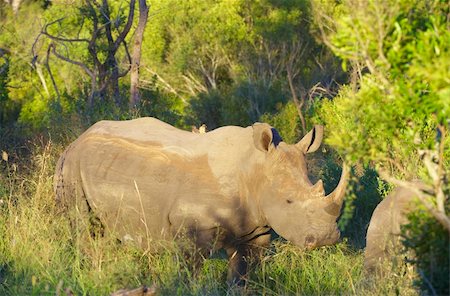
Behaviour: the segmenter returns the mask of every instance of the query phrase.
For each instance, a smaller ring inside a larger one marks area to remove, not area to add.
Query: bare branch
[[[127,22],[124,28],[117,38],[114,43],[114,49],[117,50],[120,45],[123,41],[129,32],[131,28],[133,22],[135,6],[135,0],[130,0],[130,10],[128,16]]]
[[[85,38],[67,38],[55,36],[49,33],[48,32],[48,27],[56,23],[58,23],[65,19],[64,18],[60,18],[45,25],[41,31],[42,32],[38,35],[42,34],[48,37],[52,40],[54,41],[65,42],[85,42],[89,43],[89,40]]]
[[[89,40],[84,38],[65,38],[59,37],[52,35],[45,31],[43,31],[42,34],[48,37],[52,40],[54,41],[65,42],[85,42],[89,43]]]
[[[139,78],[142,43],[145,29],[148,19],[149,6],[147,6],[146,0],[139,0],[139,12],[138,25],[136,29],[135,34],[133,45],[133,54],[131,59],[130,57],[130,91],[129,104],[130,108],[133,108],[139,104],[141,100],[141,96],[139,90]]]
[[[102,64],[101,63],[97,56],[96,41],[99,34],[101,30],[102,29],[98,27],[98,20],[97,16],[95,12],[95,9],[92,4],[91,1],[87,0],[86,1],[87,6],[91,9],[92,13],[93,31],[91,38],[89,41],[88,49],[94,61],[94,63],[97,67]]]
[[[95,75],[88,67],[88,66],[81,62],[73,60],[60,54],[56,51],[56,46],[53,44],[51,44],[49,48],[49,49],[51,48],[52,53],[60,59],[70,63],[78,66],[82,68],[91,78],[91,79],[95,79]]]
[[[129,52],[128,46],[125,40],[124,39],[123,43],[126,54],[128,61],[128,68],[124,71],[120,73],[119,72],[119,77],[123,77],[127,75],[131,69],[132,60],[131,56]]]
[[[101,7],[99,7],[99,9],[101,13],[106,20],[105,24],[104,25],[109,46],[109,52],[108,56],[114,56],[114,55],[117,50],[118,46],[116,48],[112,35],[111,24],[111,20],[108,2],[107,0],[103,0],[102,3],[103,3]]]
[[[439,124],[438,127],[438,131],[439,131],[441,135],[438,143],[439,143],[438,150],[438,162],[437,173],[438,177],[435,181],[435,187],[437,191],[437,198],[438,208],[441,212],[445,213],[445,206],[444,208],[445,197],[442,188],[442,184],[445,177],[444,174],[444,148],[446,137],[446,129],[444,125]]]
[[[54,79],[54,77],[49,64],[49,59],[51,48],[55,46],[52,44],[50,44],[47,50],[46,61],[45,60],[45,65],[49,74],[54,88],[57,95],[58,103],[60,103],[60,95],[59,90],[56,83]]]
[[[297,95],[297,91],[294,85],[294,80],[300,73],[301,69],[299,65],[302,59],[306,52],[309,43],[305,43],[305,44],[298,40],[297,41],[293,40],[289,46],[284,41],[282,48],[282,57],[281,57],[284,61],[284,67],[286,71],[287,78],[293,101],[297,109],[297,112],[300,118],[302,131],[303,134],[306,134],[306,122],[304,117],[302,108],[303,108],[305,102],[305,98],[307,94],[304,87],[300,81],[297,81],[297,83],[300,87],[300,99]]]
[[[32,65],[36,72],[40,80],[46,94],[48,96],[50,95],[45,79],[45,78],[42,71],[40,63],[37,62]],[[49,71],[49,67],[46,66],[47,70],[49,73],[52,79],[52,83],[53,81],[53,77],[51,73],[51,71]],[[59,92],[56,90],[55,84],[52,85],[55,87],[55,90],[59,97]],[[47,57],[48,59],[48,56]]]
[[[162,83],[163,88],[181,98],[181,100],[185,103],[187,103],[186,99],[179,94],[174,87],[173,87],[156,72],[150,68],[148,67],[144,68],[150,73],[155,76],[158,80],[158,81]]]
[[[302,108],[304,104],[304,97],[302,94],[299,101],[293,82],[292,66],[289,62],[286,66],[287,78],[293,101],[297,109],[297,112],[300,118],[302,127],[302,134],[305,135],[306,133],[306,123],[303,115],[303,111]]]
[[[191,72],[187,72],[187,75],[182,75],[182,78],[185,80],[187,88],[188,88],[192,95],[196,95],[199,93],[208,91],[206,87],[194,77],[194,76]]]
[[[394,159],[388,157],[383,160],[387,161],[391,166],[394,166],[398,171],[399,172],[404,176],[408,176],[409,173],[408,172],[404,167],[404,166]]]

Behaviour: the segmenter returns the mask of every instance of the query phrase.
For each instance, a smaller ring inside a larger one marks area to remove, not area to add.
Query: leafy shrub
[[[434,295],[449,295],[450,284],[449,277],[450,247],[449,232],[439,223],[436,220],[426,209],[420,209],[413,212],[408,215],[409,223],[402,227],[403,241],[406,251],[412,251],[415,255],[408,260],[414,264],[418,271],[420,278],[414,282],[423,290],[427,290]],[[450,209],[450,203],[447,198],[447,213]]]
[[[157,88],[141,90],[141,102],[136,114],[131,115],[134,117],[138,117],[147,116],[155,117],[163,121],[173,125],[180,128],[186,128],[183,115],[185,104],[180,98],[172,94],[166,93],[161,91]]]
[[[191,99],[189,102],[187,121],[191,124],[205,123],[210,130],[225,125],[230,125],[247,126],[259,120],[262,115],[266,113],[273,113],[277,111],[277,106],[286,101],[286,97],[283,92],[281,85],[275,83],[271,86],[264,85],[261,81],[252,82],[245,81],[229,87],[225,87],[219,90],[212,90],[207,93],[201,93],[196,97]]]
[[[294,143],[299,140],[301,132],[300,121],[297,110],[296,106],[293,102],[289,102],[283,106],[281,102],[278,104],[280,109],[276,114],[267,113],[263,114],[260,119],[262,122],[266,122],[270,124],[277,129],[285,142],[290,143]]]

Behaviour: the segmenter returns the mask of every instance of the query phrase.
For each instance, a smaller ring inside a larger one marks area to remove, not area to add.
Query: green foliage
[[[343,1],[336,5],[335,9],[326,8],[332,12],[332,18],[322,23],[322,28],[326,34],[325,38],[336,55],[343,59],[345,65],[352,65],[355,78],[352,84],[342,87],[334,101],[324,100],[319,111],[320,116],[328,128],[328,142],[353,163],[360,162],[384,168],[392,176],[402,179],[420,179],[431,184],[430,177],[419,157],[420,150],[436,151],[436,144],[439,140],[436,130],[439,125],[443,131],[448,129],[450,114],[449,80],[450,74],[450,36],[448,15],[450,7],[446,1],[433,0],[427,1]],[[422,288],[435,287],[438,293],[448,294],[448,264],[440,264],[448,261],[448,234],[434,218],[426,218],[423,212],[412,217],[411,223],[408,227],[406,246],[417,253],[417,258],[413,261],[421,274],[420,282]],[[442,159],[443,177],[447,174],[448,161],[450,153],[450,142],[447,138],[443,144],[444,149]],[[325,27],[334,29],[328,32]],[[445,197],[448,203],[448,191]],[[447,290],[440,290],[446,285]],[[448,181],[443,181],[445,187]]]
[[[228,106],[233,109],[223,117],[240,112],[239,107],[248,106],[251,121],[258,120],[263,113],[273,111],[260,105],[266,104],[270,106],[273,100],[284,102],[284,98],[290,93],[286,80],[286,66],[289,54],[294,58],[295,81],[301,81],[307,88],[325,77],[320,75],[314,57],[320,56],[320,60],[325,59],[320,47],[309,32],[310,14],[308,1],[301,0],[285,1],[259,1],[255,2],[238,0],[206,1],[190,0],[181,2],[177,1],[155,1],[154,8],[157,12],[154,19],[150,20],[150,26],[146,33],[144,44],[145,51],[143,58],[147,70],[142,73],[147,78],[156,72],[159,76],[158,83],[167,90],[175,91],[187,101],[194,96],[194,110],[207,97],[223,98],[232,101]],[[271,89],[280,89],[271,99],[263,96]],[[224,122],[237,122],[232,116]],[[215,119],[213,127],[221,120]],[[245,105],[245,101],[249,101],[250,105]]]
[[[136,114],[137,117],[150,116],[154,117],[180,128],[186,128],[183,116],[185,105],[182,100],[178,96],[162,92],[157,88],[146,90],[141,92],[142,97],[141,101],[141,105],[138,109],[138,114]]]
[[[297,38],[305,38],[302,34],[309,34],[308,30],[309,6],[309,1],[301,0],[275,1],[269,0],[262,0],[251,4],[247,3],[243,7],[245,13],[252,17],[255,33],[252,37],[256,39],[260,38],[271,41],[279,40],[291,41]]]
[[[281,102],[277,104],[278,112],[274,114],[266,113],[261,116],[260,121],[268,123],[277,129],[285,142],[288,143],[296,143],[299,139],[300,131],[301,127],[300,120],[298,114],[297,108],[293,102],[289,102],[283,106]]]
[[[199,124],[204,123],[211,129],[226,125],[231,125],[248,126],[259,120],[269,119],[269,114],[260,119],[264,113],[272,113],[276,111],[277,107],[287,100],[286,96],[279,84],[274,84],[270,86],[265,85],[262,81],[250,82],[244,81],[239,84],[219,90],[213,90],[207,93],[200,93],[197,97],[190,99],[190,105],[188,109],[189,114],[187,120],[190,124]]]
[[[199,91],[204,91],[210,88],[214,89],[230,80],[233,61],[232,57],[247,35],[246,26],[240,12],[240,1],[236,0],[208,1],[195,0],[181,1],[169,0],[171,1],[155,1],[152,7],[157,13],[155,17],[149,21],[149,29],[145,34],[143,52],[143,63],[154,69],[167,80],[174,87],[183,93],[195,94]],[[153,73],[143,73],[144,77]]]
[[[431,216],[428,210],[420,209],[413,212],[408,215],[409,223],[402,227],[403,241],[406,251],[412,251],[414,255],[410,260],[416,267],[421,275],[420,279],[414,281],[421,289],[426,290],[435,295],[448,295],[450,287],[449,275],[450,273],[448,261],[450,263],[450,247],[449,232]],[[446,207],[448,212],[450,209],[450,203],[447,199]]]
[[[16,16],[10,7],[1,7],[0,30],[0,48],[7,50],[9,52],[1,71],[2,83],[0,87],[2,96],[1,111],[3,113],[2,124],[12,123],[18,120],[19,114],[22,105],[29,101],[40,100],[42,97],[40,82],[37,75],[32,75],[30,65],[32,60],[31,49],[34,39],[29,37],[37,34],[39,28],[38,23],[38,19],[42,13],[42,9],[39,4],[32,2],[27,5],[23,5]]]
[[[325,101],[320,114],[330,128],[328,142],[354,161],[361,159],[367,162],[372,161],[386,165],[396,162],[408,172],[416,172],[417,158],[411,157],[417,150],[433,147],[435,134],[434,130],[438,123],[444,124],[450,116],[449,97],[444,95],[448,90],[448,84],[450,56],[450,34],[447,28],[446,12],[449,7],[439,1],[428,1],[430,5],[425,5],[423,1],[412,2],[408,1],[393,1],[388,5],[382,5],[377,1],[361,2],[358,10],[349,2],[343,2],[344,17],[337,19],[335,24],[337,31],[330,36],[336,53],[344,59],[356,64],[366,65],[369,71],[361,77],[358,88],[347,86],[341,89],[336,99],[332,101]],[[392,16],[382,19],[381,14]],[[366,23],[379,24],[371,27]],[[376,6],[380,10],[370,10]],[[362,43],[361,36],[367,40]],[[384,37],[380,41],[379,33]]]
[[[366,168],[361,176],[357,176],[357,171],[351,181],[348,188],[344,206],[339,222],[339,227],[342,231],[342,235],[348,238],[353,247],[364,248],[366,244],[366,234],[372,214],[379,202],[384,198],[385,198],[390,190],[389,185],[381,180],[373,168]]]
[[[204,118],[191,118],[197,114],[203,115],[201,109],[211,100],[220,100],[220,111],[216,118],[207,120],[212,127],[229,123],[245,125],[258,120],[262,114],[276,112],[275,105],[280,102],[285,103],[289,91],[286,81],[286,54],[295,54],[295,45],[303,53],[295,61],[296,81],[301,81],[306,88],[329,74],[320,76],[316,60],[323,60],[321,67],[329,61],[330,55],[325,58],[323,50],[309,32],[310,24],[310,11],[309,2],[304,0],[250,2],[238,0],[202,1],[197,0],[181,1],[151,1],[152,11],[143,41],[140,77],[142,87],[153,89],[156,80],[159,95],[176,97],[184,102],[183,110],[195,110],[187,113],[181,112],[188,122],[201,122]],[[117,101],[126,101],[128,83],[120,82],[120,98],[116,98],[116,92],[101,90],[108,80],[101,75],[103,68],[94,69],[98,76],[94,83],[82,68],[57,58],[52,54],[47,58],[47,49],[51,42],[57,46],[57,52],[93,70],[95,57],[103,63],[111,49],[104,30],[112,22],[112,37],[116,37],[126,20],[128,6],[116,1],[109,1],[110,20],[106,20],[102,4],[93,9],[86,3],[59,1],[52,1],[51,5],[34,2],[23,2],[19,15],[12,15],[11,10],[4,10],[8,17],[0,21],[7,34],[0,35],[0,42],[16,50],[11,61],[9,97],[8,101],[17,102],[20,109],[20,122],[34,129],[48,128],[59,116],[58,112],[52,112],[52,107],[59,104],[63,114],[75,114],[91,118],[120,118],[118,111],[128,112],[120,106],[98,106],[103,105],[122,105]],[[95,106],[87,106],[83,103],[90,95],[93,83],[98,85],[94,94],[99,103]],[[117,56],[118,66],[122,71],[128,64],[125,51],[121,49]],[[88,50],[88,41],[92,37],[94,18],[98,20],[98,37]],[[61,39],[52,41],[43,35],[36,39],[42,27],[47,24],[47,32]],[[80,41],[68,42],[62,39],[75,39]],[[92,113],[101,113],[105,116],[93,116]],[[193,108],[184,108],[192,102]],[[149,102],[148,98],[145,103],[148,109]],[[96,57],[92,54],[95,46]],[[126,42],[131,44],[128,36]],[[30,60],[33,67],[29,68]]]
[[[8,88],[9,78],[10,58],[4,55],[4,63],[0,64],[0,121],[0,125],[3,125],[7,123],[13,122],[17,119],[18,115],[18,108],[17,104],[9,99],[9,92]]]

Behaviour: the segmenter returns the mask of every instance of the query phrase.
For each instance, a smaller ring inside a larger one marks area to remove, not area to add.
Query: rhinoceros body
[[[372,216],[368,229],[366,238],[365,263],[364,261],[365,269],[370,272],[381,271],[384,263],[390,264],[401,251],[401,226],[408,223],[407,215],[416,208],[415,195],[410,189],[403,187],[398,187],[391,192],[387,197],[378,204]]]
[[[342,202],[348,172],[343,172],[339,185],[329,196],[325,196],[321,180],[314,185],[308,179],[304,153],[315,151],[319,147],[322,137],[322,128],[318,125],[298,143],[292,146],[282,142],[276,130],[266,124],[256,124],[246,128],[231,126],[224,127],[202,134],[186,132],[153,118],[141,118],[128,121],[103,121],[96,123],[67,148],[56,165],[55,186],[58,202],[69,207],[77,206],[96,215],[108,231],[114,232],[122,239],[130,238],[145,248],[155,240],[176,238],[181,234],[186,234],[205,253],[224,248],[230,257],[229,280],[239,279],[246,271],[246,258],[255,247],[268,245],[271,229],[300,247],[313,247],[335,243],[339,236],[336,222]]]

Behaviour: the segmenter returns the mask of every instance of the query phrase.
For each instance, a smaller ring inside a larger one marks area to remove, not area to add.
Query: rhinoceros
[[[76,205],[94,214],[108,230],[113,232],[121,239],[128,238],[145,247],[158,240],[171,240],[183,233],[191,239],[202,253],[207,254],[223,248],[229,257],[228,281],[240,282],[246,273],[248,256],[255,250],[268,244],[271,230],[298,246],[309,248],[333,244],[339,239],[340,234],[336,223],[343,201],[349,171],[345,165],[338,185],[329,195],[325,195],[322,180],[313,185],[308,177],[305,154],[316,151],[322,142],[323,126],[316,126],[297,143],[292,145],[284,143],[276,129],[265,123],[256,123],[249,127],[225,126],[206,133],[194,133],[181,130],[154,118],[141,118],[127,121],[100,121],[92,126],[67,148],[58,161],[55,176],[55,187],[57,199],[61,204],[70,207]]]
[[[404,187],[397,187],[384,199],[379,203],[374,212],[370,221],[366,238],[366,244],[364,264],[365,270],[370,273],[384,273],[384,267],[389,266],[397,260],[402,248],[401,239],[401,226],[408,223],[407,215],[418,207],[415,198],[415,193],[409,189]],[[416,185],[420,187],[425,186],[417,181]]]

